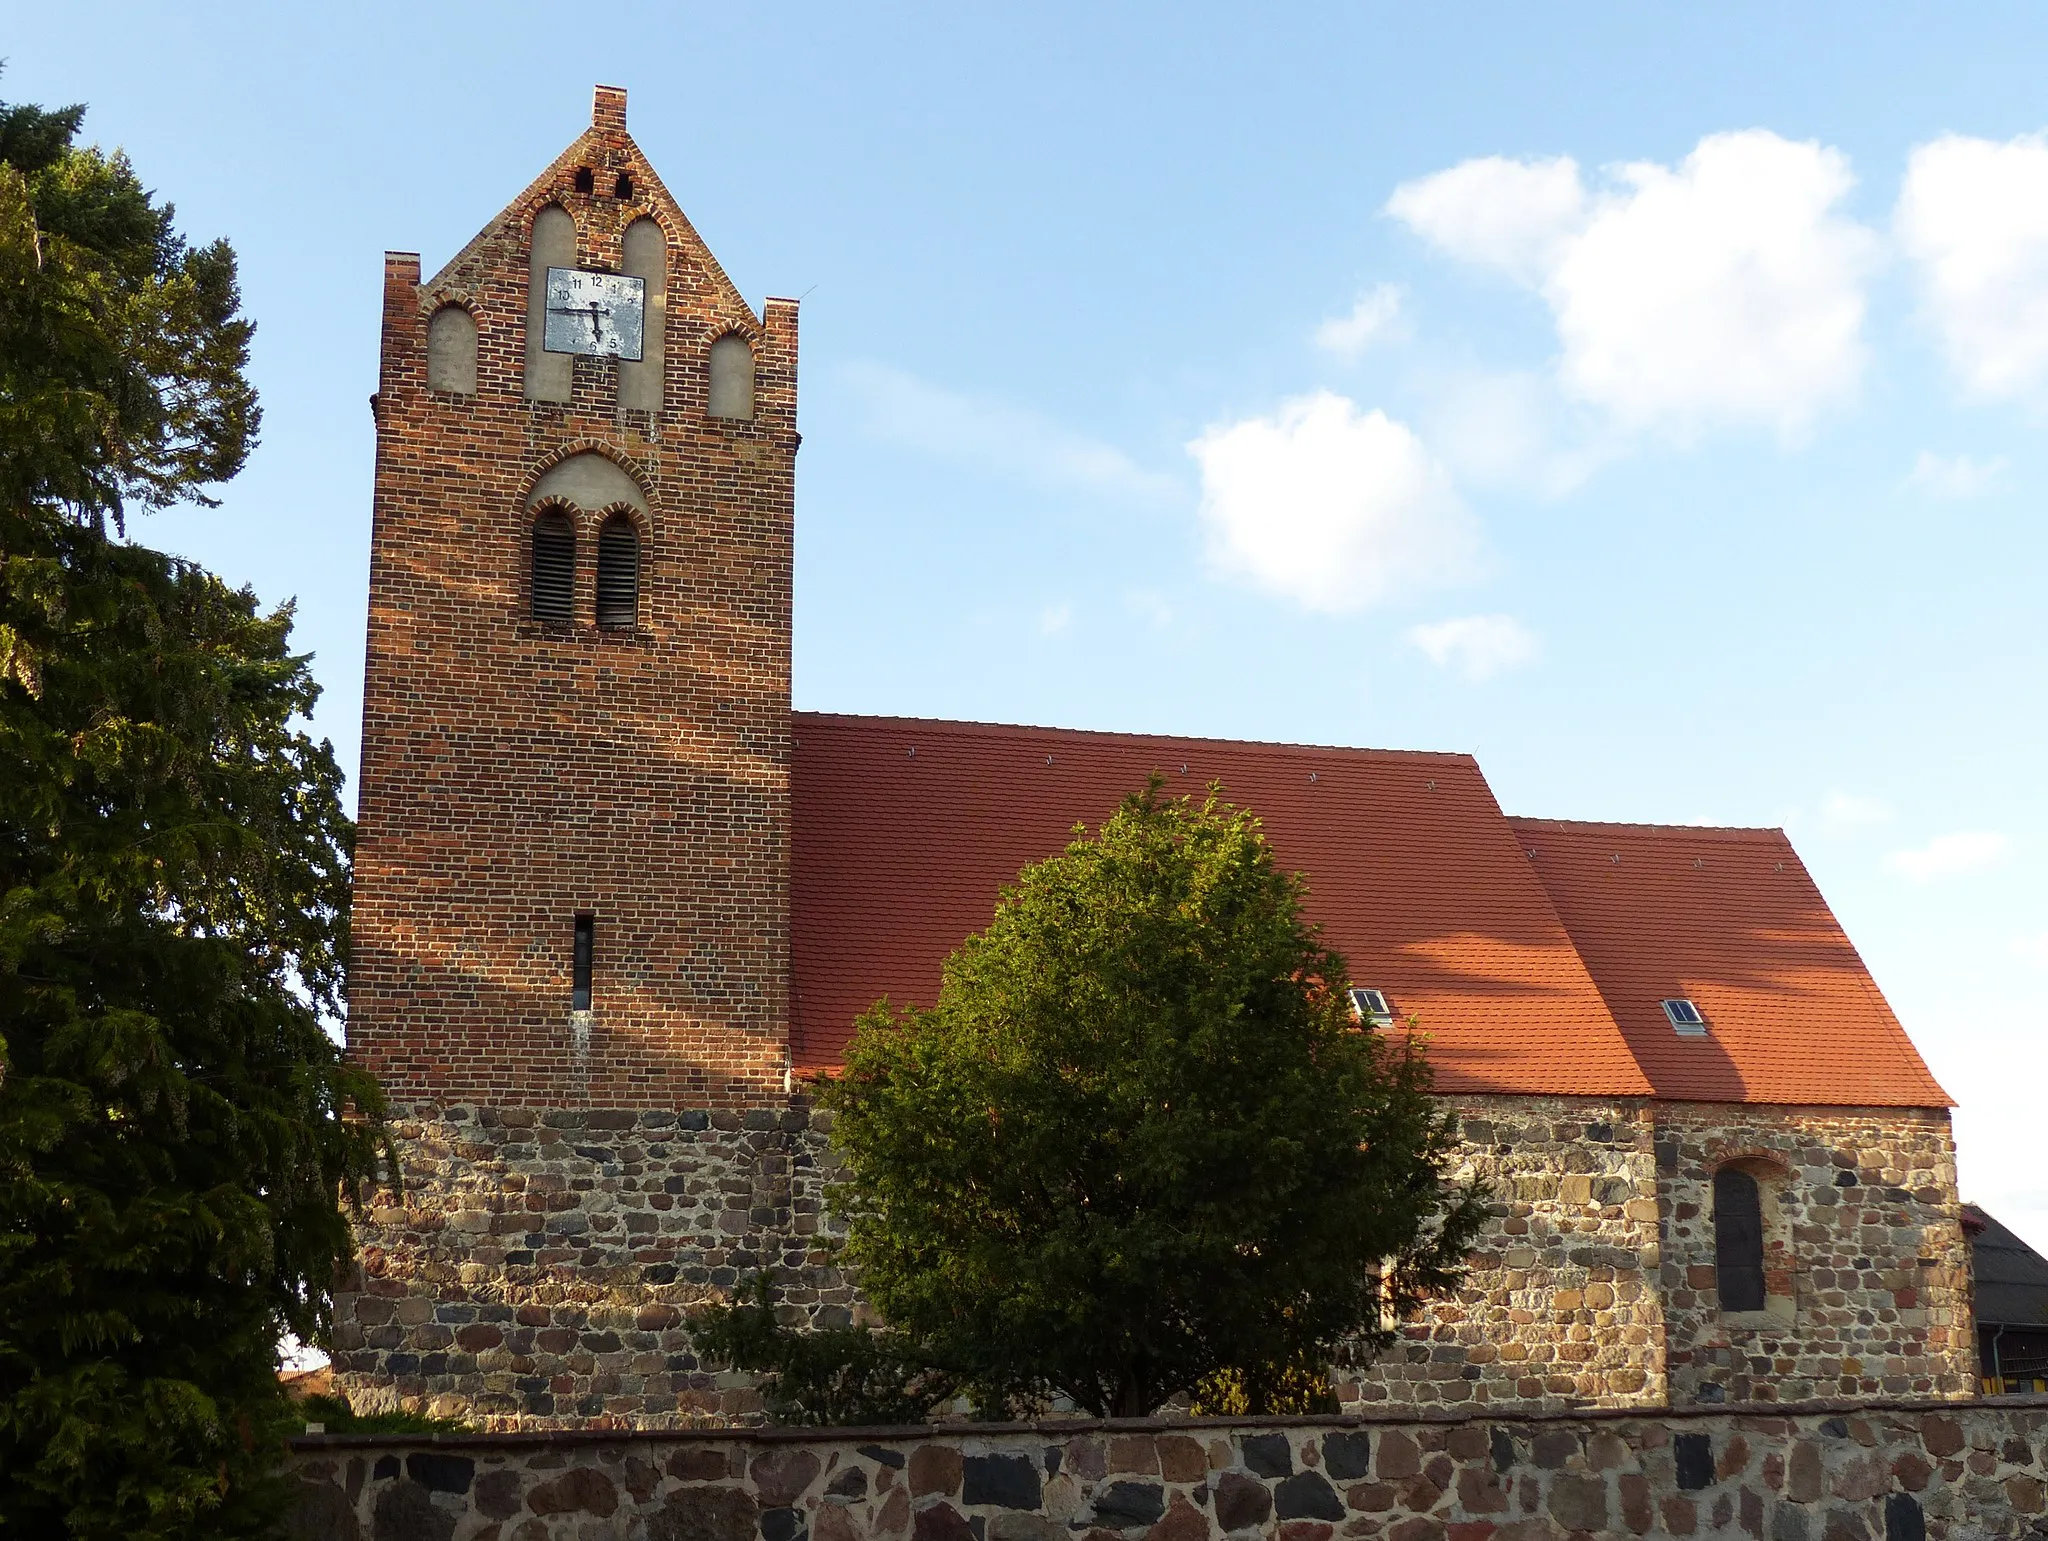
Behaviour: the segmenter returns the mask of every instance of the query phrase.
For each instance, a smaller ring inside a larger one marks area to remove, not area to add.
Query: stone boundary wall
[[[974,1541],[1326,1541],[1601,1541],[1643,1537],[1746,1537],[1756,1541],[1913,1541],[2048,1536],[2048,1397],[1969,1402],[1904,1401],[1445,1417],[1211,1421],[1073,1421],[856,1430],[732,1429],[676,1433],[541,1432],[430,1437],[311,1436],[293,1442],[299,1498],[288,1533],[296,1541]]]

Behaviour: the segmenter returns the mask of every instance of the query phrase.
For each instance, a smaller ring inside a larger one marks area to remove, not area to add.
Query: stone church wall
[[[452,1108],[400,1110],[392,1122],[407,1176],[404,1194],[378,1192],[359,1223],[357,1268],[340,1300],[333,1356],[338,1386],[361,1411],[400,1405],[493,1426],[662,1425],[747,1418],[760,1404],[743,1379],[702,1370],[682,1326],[683,1312],[766,1269],[779,1281],[781,1298],[824,1326],[850,1321],[855,1292],[819,1249],[827,1117],[794,1102],[780,1109],[666,1111]]]
[[[1920,1403],[1531,1415],[1472,1412],[1427,1422],[1393,1417],[1240,1423],[1080,1422],[873,1430],[760,1430],[628,1436],[313,1437],[294,1442],[297,1507],[288,1534],[297,1541],[908,1541],[1329,1541],[1611,1541],[1645,1536],[1787,1541],[1968,1541],[2042,1535],[2048,1460],[2048,1398],[1957,1405]]]
[[[1345,1409],[1618,1406],[1799,1399],[1819,1395],[1969,1395],[1976,1373],[1951,1140],[1944,1116],[1895,1110],[1808,1110],[1500,1097],[1460,1100],[1461,1166],[1489,1183],[1496,1214],[1456,1292],[1427,1306],[1373,1363],[1335,1376]],[[759,1404],[743,1378],[706,1371],[692,1352],[682,1313],[768,1269],[784,1301],[823,1326],[850,1320],[858,1295],[825,1248],[829,1118],[793,1098],[781,1107],[689,1111],[418,1108],[404,1110],[395,1125],[408,1174],[405,1195],[377,1194],[359,1227],[359,1271],[341,1300],[334,1355],[340,1386],[363,1408],[400,1404],[491,1426],[664,1426],[750,1418]],[[1771,1314],[1726,1317],[1714,1297],[1711,1171],[1729,1159],[1775,1174]]]
[[[1663,1332],[1656,1292],[1660,1255],[1653,1130],[1645,1104],[1558,1098],[1495,1097],[1459,1100],[1456,1109],[1463,1148],[1458,1176],[1477,1173],[1492,1192],[1495,1214],[1457,1291],[1404,1325],[1399,1341],[1361,1373],[1338,1376],[1339,1397],[1347,1410],[1450,1405],[1655,1404],[1664,1401]]]
[[[1666,1238],[1660,1274],[1673,1401],[1789,1401],[1821,1396],[1968,1396],[1975,1389],[1976,1355],[1967,1246],[1961,1227],[1953,1137],[1946,1112],[1900,1109],[1818,1109],[1658,1104],[1656,1156]],[[1768,1311],[1754,1314],[1721,1313],[1715,1297],[1711,1199],[1713,1170],[1737,1162],[1758,1176],[1765,1195]]]

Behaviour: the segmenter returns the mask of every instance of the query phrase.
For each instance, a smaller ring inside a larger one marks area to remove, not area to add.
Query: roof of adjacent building
[[[1975,1286],[1975,1316],[1979,1325],[2048,1326],[2048,1261],[1981,1207],[1967,1203],[1962,1206],[1964,1229],[1970,1245]]]
[[[1428,1036],[1439,1091],[1908,1106],[1947,1104],[1781,832],[1573,824],[1507,819],[1470,755],[1267,744],[909,719],[796,713],[793,763],[792,1042],[799,1069],[835,1068],[856,1017],[878,999],[930,1005],[947,955],[990,921],[1001,887],[1069,842],[1078,823],[1094,829],[1156,770],[1175,792],[1221,783],[1225,797],[1258,813],[1279,862],[1307,874],[1307,909],[1360,984],[1375,986]],[[1677,1039],[1658,1001],[1689,993],[1709,1019],[1706,1038]]]

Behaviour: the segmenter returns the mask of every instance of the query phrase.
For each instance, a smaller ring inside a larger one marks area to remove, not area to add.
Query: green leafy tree
[[[317,1338],[330,1314],[329,1283],[352,1245],[340,1191],[382,1167],[376,1085],[346,1065],[321,1025],[339,1011],[346,947],[350,833],[331,750],[293,727],[317,696],[304,659],[288,650],[289,610],[262,615],[252,594],[123,538],[125,515],[195,499],[243,465],[258,423],[232,254],[224,243],[188,248],[124,159],[74,145],[83,110],[0,105],[0,1535],[159,1537],[262,1535],[281,1495],[276,1470],[288,1410],[274,1373],[281,1330]]]
[[[925,1422],[963,1390],[958,1378],[933,1365],[929,1348],[897,1330],[854,1325],[808,1330],[780,1319],[767,1273],[756,1275],[752,1294],[697,1309],[687,1320],[693,1344],[707,1359],[754,1375],[769,1421],[782,1426],[880,1426]]]
[[[1430,1096],[1430,1076],[1416,1037],[1359,1030],[1348,1009],[1346,964],[1302,917],[1303,879],[1278,869],[1253,815],[1219,800],[1166,799],[1157,777],[1090,837],[1084,833],[1005,892],[990,926],[949,959],[935,1009],[895,1011],[884,1001],[860,1019],[842,1076],[819,1087],[848,1176],[836,1200],[849,1221],[848,1258],[885,1319],[967,1383],[1001,1397],[1059,1392],[1093,1415],[1139,1416],[1205,1386],[1256,1413],[1300,1398],[1303,1365],[1327,1366],[1345,1346],[1385,1345],[1390,1322],[1454,1280],[1484,1214],[1481,1193],[1446,1183],[1453,1130]]]

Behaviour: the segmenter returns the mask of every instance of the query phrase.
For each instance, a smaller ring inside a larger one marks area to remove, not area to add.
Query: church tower
[[[807,1116],[788,1094],[791,572],[797,345],[796,302],[747,306],[626,131],[624,91],[598,87],[591,127],[440,272],[423,282],[416,254],[386,254],[349,1032],[351,1050],[387,1087],[405,1166],[406,1191],[381,1194],[361,1230],[361,1273],[345,1296],[336,1359],[341,1386],[362,1405],[403,1404],[499,1422],[644,1423],[714,1409],[677,1326],[679,1306],[783,1255],[811,1223]]]

